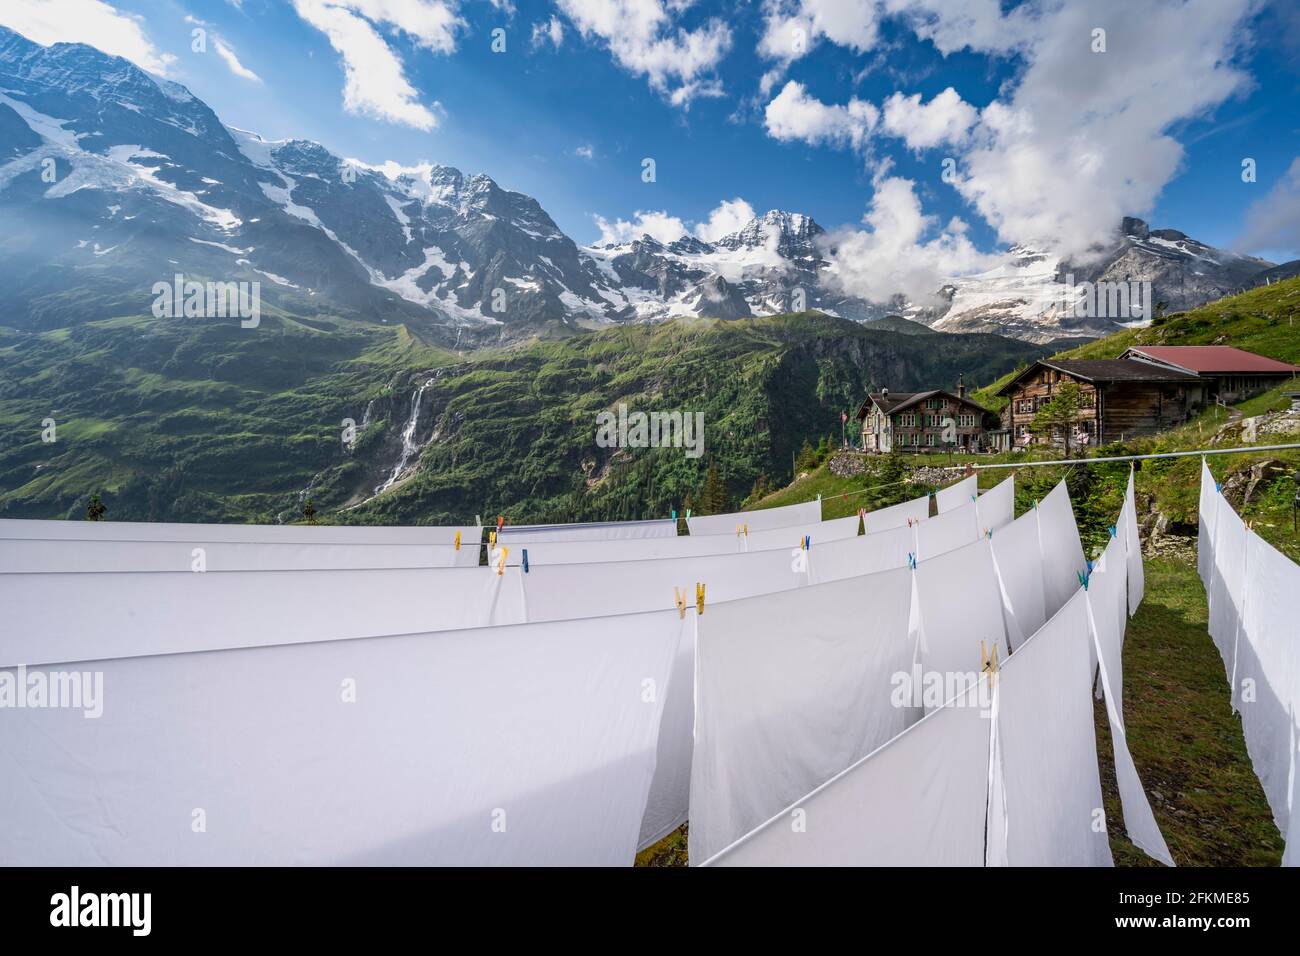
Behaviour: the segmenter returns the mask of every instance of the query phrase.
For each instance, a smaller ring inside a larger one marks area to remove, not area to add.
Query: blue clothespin
[[[1080,572],[1076,572],[1076,575],[1081,585],[1085,591],[1088,589],[1090,578],[1090,573]]]
[[[909,552],[908,557],[908,564],[910,569],[915,570],[917,567],[917,562],[915,553]]]
[[[810,550],[811,539],[810,535],[805,535],[804,540],[804,551]]]
[[[977,495],[973,493],[970,497],[972,502],[977,502]]]
[[[1086,559],[1087,571],[1089,576],[1094,569],[1094,561]]]
[[[529,573],[529,566],[528,553],[527,549],[522,549],[522,564],[524,573]]]
[[[993,532],[993,529],[985,529],[985,533],[987,538],[991,540]]]
[[[1216,482],[1216,492],[1222,492],[1223,486],[1222,482]]]
[[[1109,527],[1110,536],[1113,538],[1117,537],[1117,526],[1113,525]]]
[[[675,521],[677,520],[677,513],[676,509],[673,509],[671,513],[672,520]]]

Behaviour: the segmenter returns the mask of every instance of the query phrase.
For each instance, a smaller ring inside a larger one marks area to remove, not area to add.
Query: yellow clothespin
[[[697,613],[702,615],[704,609],[705,599],[705,584],[696,582],[696,595]]]
[[[740,538],[742,531],[742,526],[738,523],[736,526],[736,536]]]
[[[503,575],[504,569],[509,551],[508,547],[504,547],[500,549],[500,558],[499,556],[497,571],[498,575]]]
[[[686,599],[686,595],[680,588],[674,587],[674,591],[675,603],[679,612],[679,618],[684,619],[687,606]]]
[[[493,530],[489,532],[489,545],[495,548],[497,537],[497,532]]]
[[[455,535],[455,539],[454,543],[456,552],[460,550],[461,542],[461,532],[457,531]]]
[[[744,533],[744,535],[747,539],[748,535],[748,526],[746,522],[743,527]]]
[[[995,683],[999,672],[998,655],[998,649],[996,644],[993,645],[991,656],[989,653],[985,641],[981,639],[980,643],[981,661],[981,673],[988,673],[990,676],[990,687]]]

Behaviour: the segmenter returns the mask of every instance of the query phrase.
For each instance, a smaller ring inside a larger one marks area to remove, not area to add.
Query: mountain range
[[[689,235],[665,244],[647,235],[627,242],[580,246],[562,232],[536,199],[501,187],[489,177],[426,162],[413,167],[349,161],[308,140],[267,141],[257,134],[229,127],[185,88],[83,44],[39,45],[0,27],[0,273],[9,295],[9,322],[20,328],[42,329],[149,311],[154,283],[179,273],[200,280],[260,282],[262,300],[297,315],[338,315],[379,323],[412,323],[443,344],[473,347],[521,338],[548,326],[578,328],[688,316],[734,319],[811,309],[861,322],[895,313],[942,331],[995,332],[1034,341],[1109,334],[1121,325],[1108,319],[1080,318],[1058,306],[1065,276],[1081,281],[1149,280],[1168,310],[1185,309],[1244,287],[1275,264],[1214,249],[1173,230],[1151,230],[1140,220],[1124,220],[1113,246],[1079,269],[1040,251],[1016,246],[997,270],[944,282],[932,302],[870,301],[839,290],[831,264],[833,238],[808,215],[773,210],[711,243]]]

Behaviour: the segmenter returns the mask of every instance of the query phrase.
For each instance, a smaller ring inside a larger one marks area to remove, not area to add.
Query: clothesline
[[[978,470],[1047,466],[1076,465],[1088,465],[1106,462],[1130,461],[1224,454],[1300,449],[1300,443],[1249,446],[1219,449],[1206,449],[1137,455],[1112,456],[1046,461],[1033,461],[1010,463],[976,464],[957,466],[939,466],[955,468],[969,467]]]

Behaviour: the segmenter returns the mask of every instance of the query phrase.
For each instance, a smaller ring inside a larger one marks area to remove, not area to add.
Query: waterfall
[[[412,397],[410,414],[402,434],[402,449],[391,475],[375,489],[375,495],[381,494],[396,482],[418,449],[415,439],[415,433],[418,425],[421,401],[423,395],[428,387],[434,383],[431,379],[418,386]]]

